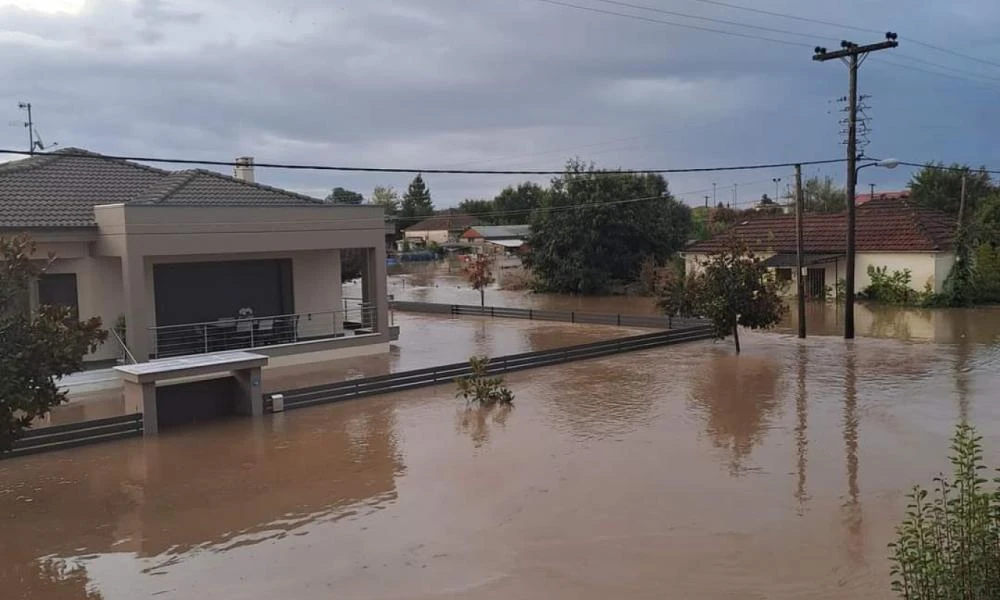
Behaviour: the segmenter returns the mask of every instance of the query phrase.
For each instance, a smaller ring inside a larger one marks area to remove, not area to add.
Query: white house
[[[239,159],[235,178],[207,170],[168,171],[75,149],[0,164],[0,236],[27,234],[36,242],[39,260],[51,253],[56,259],[29,295],[29,305],[58,304],[72,306],[81,318],[100,317],[108,330],[124,319],[125,341],[112,336],[88,361],[114,360],[129,354],[138,362],[158,357],[257,347],[273,356],[350,349],[352,353],[386,351],[394,329],[390,324],[386,288],[386,228],[381,207],[341,205],[255,183],[252,158]],[[357,249],[363,253],[362,298],[345,304],[341,289],[341,250]]]
[[[432,242],[441,245],[457,241],[465,230],[477,222],[475,217],[459,213],[446,213],[440,215],[432,216],[404,229],[404,240],[417,245],[425,245]]]
[[[856,221],[856,261],[855,288],[860,291],[870,285],[868,266],[886,267],[889,272],[907,270],[911,272],[911,288],[922,292],[927,285],[935,292],[940,292],[954,262],[953,245],[957,224],[955,219],[941,212],[918,207],[906,199],[875,199],[858,207]],[[767,264],[775,269],[779,279],[792,280],[796,263],[796,228],[794,215],[751,216],[727,230],[712,237],[689,245],[683,254],[687,269],[694,269],[711,254],[724,250],[733,234],[753,251],[768,258]],[[813,297],[822,297],[845,276],[846,213],[836,214],[804,214],[803,231],[807,294]]]

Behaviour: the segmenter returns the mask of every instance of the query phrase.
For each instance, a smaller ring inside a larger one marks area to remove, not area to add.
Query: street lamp
[[[855,169],[853,181],[848,192],[847,219],[847,229],[845,277],[845,328],[844,335],[845,339],[853,339],[855,335],[854,311],[855,297],[855,274],[856,250],[855,246],[856,230],[856,208],[854,204],[855,192],[853,186],[857,181],[861,169],[874,166],[889,169],[893,169],[900,165],[900,160],[890,158],[890,159],[877,160],[859,166]]]
[[[782,180],[782,178],[778,177],[776,178],[772,178],[772,181],[775,185],[775,192],[774,201],[777,203],[779,195],[779,185]]]

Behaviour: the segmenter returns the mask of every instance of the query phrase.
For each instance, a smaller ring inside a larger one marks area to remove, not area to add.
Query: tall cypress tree
[[[433,214],[434,210],[430,192],[423,179],[419,173],[410,184],[407,191],[402,200],[399,214],[401,227],[406,228]]]

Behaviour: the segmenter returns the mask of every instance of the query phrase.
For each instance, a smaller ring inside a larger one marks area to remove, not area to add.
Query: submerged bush
[[[988,481],[979,475],[984,470],[981,440],[973,428],[963,424],[958,427],[953,439],[951,460],[955,471],[950,479],[942,475],[934,479],[934,489],[930,491],[918,486],[908,495],[910,499],[903,522],[897,529],[897,540],[889,546],[892,552],[892,590],[905,600],[972,600],[1000,598],[1000,491],[984,489]]]
[[[506,386],[503,377],[488,377],[489,357],[482,357],[470,357],[469,362],[472,371],[471,375],[457,378],[456,383],[458,387],[457,396],[465,399],[467,403],[471,404],[475,403],[481,406],[506,405],[512,405],[514,398],[513,392]]]

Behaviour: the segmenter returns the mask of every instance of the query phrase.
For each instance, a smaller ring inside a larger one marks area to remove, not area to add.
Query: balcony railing
[[[359,335],[375,335],[376,309],[373,305],[360,304],[348,309],[246,318],[221,318],[214,321],[156,327],[150,328],[153,340],[153,355],[158,358],[234,350],[249,349]]]

